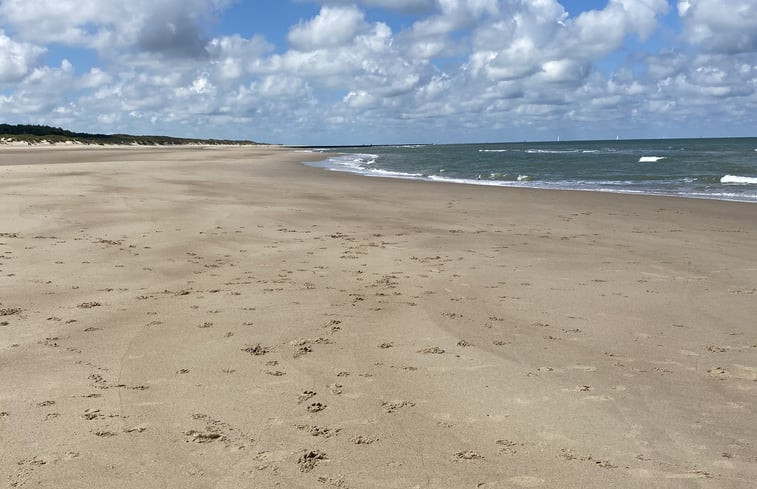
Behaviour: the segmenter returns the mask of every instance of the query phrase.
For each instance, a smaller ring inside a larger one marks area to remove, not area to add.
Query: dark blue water
[[[312,165],[339,171],[347,171],[369,176],[417,179],[485,185],[648,194],[757,202],[757,138],[637,140],[444,145],[384,146],[323,149],[340,155]]]

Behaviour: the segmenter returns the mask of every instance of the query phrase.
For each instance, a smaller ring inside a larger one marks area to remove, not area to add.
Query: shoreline
[[[364,153],[365,148],[355,148],[349,152],[341,152],[325,160],[309,163],[314,166],[334,171],[354,173],[362,176],[429,181],[443,181],[452,183],[513,188],[530,188],[552,190],[569,190],[636,195],[667,196],[698,199],[757,203],[757,195],[754,191],[757,182],[744,167],[737,170],[734,166],[746,158],[751,158],[751,150],[717,169],[706,160],[701,148],[693,149],[686,157],[674,155],[669,148],[603,148],[598,145],[582,149],[579,142],[578,147],[563,142],[559,149],[547,149],[549,144],[543,143],[535,149],[525,144],[494,145],[499,149],[484,149],[488,145],[444,145],[427,147],[389,147],[384,151]],[[504,159],[472,156],[486,153],[509,153]],[[689,156],[694,167],[686,171],[676,169],[679,164],[686,168]],[[658,161],[664,161],[673,158],[664,169],[655,168]],[[547,153],[546,160],[534,159],[531,154],[540,156]],[[576,170],[561,170],[576,165]],[[651,154],[664,154],[667,156],[648,156]]]
[[[326,163],[333,156],[353,154],[351,153],[304,151],[295,146],[259,143],[251,146],[239,145],[207,144],[159,145],[98,145],[57,143],[28,145],[24,143],[17,145],[6,145],[0,144],[0,166],[34,164],[62,164],[67,162],[54,161],[43,163],[10,163],[2,156],[13,151],[25,151],[44,150],[61,151],[70,150],[103,151],[121,150],[125,152],[134,149],[145,151],[168,152],[175,150],[188,149],[219,150],[236,148],[241,149],[256,149],[290,151],[292,153],[302,155],[300,165],[329,173],[346,174],[363,178],[419,182],[435,184],[447,184],[469,186],[475,188],[491,188],[536,191],[557,192],[573,192],[637,197],[685,199],[699,201],[729,202],[743,204],[756,204],[756,201],[670,194],[592,189],[566,188],[546,188],[531,186],[502,185],[490,183],[478,183],[466,181],[456,181],[434,180],[427,177],[411,178],[397,176],[375,175],[367,175],[347,170],[342,170],[318,165]],[[316,160],[307,159],[304,155],[315,155],[324,157]]]
[[[684,199],[723,202],[730,202],[746,204],[757,204],[757,201],[751,200],[727,199],[712,197],[659,193],[655,193],[640,191],[625,191],[594,189],[566,188],[550,188],[521,185],[522,186],[491,183],[476,183],[472,181],[456,181],[434,180],[427,177],[421,177],[413,178],[409,177],[378,175],[370,175],[318,166],[316,166],[324,160],[312,162],[310,161],[303,162],[304,165],[316,168],[325,171],[329,171],[339,173],[346,173],[366,178],[374,178],[394,180],[403,180],[436,184],[466,185],[473,187],[487,187],[505,189],[514,189],[553,192],[582,192],[617,195],[644,197]]]
[[[757,475],[753,398],[757,392],[757,313],[754,247],[757,225],[750,203],[587,192],[559,192],[375,178],[305,166],[309,154],[280,147],[215,147],[211,150],[172,148],[84,148],[0,150],[0,367],[4,377],[0,391],[0,479],[13,486],[66,487],[395,487],[483,488],[556,487],[748,488]],[[26,164],[11,164],[23,152]]]
[[[341,177],[383,181],[389,184],[396,182],[400,184],[406,183],[422,185],[433,185],[459,187],[467,188],[474,191],[495,192],[531,194],[534,200],[542,193],[546,196],[550,194],[564,194],[568,197],[572,194],[578,194],[567,199],[574,202],[582,200],[581,195],[587,195],[589,199],[597,198],[601,203],[610,204],[615,197],[621,200],[630,199],[626,202],[632,202],[637,199],[648,200],[650,205],[655,201],[660,200],[662,204],[671,199],[675,202],[681,201],[681,205],[686,206],[686,202],[694,202],[693,206],[705,205],[710,203],[714,205],[731,204],[736,206],[749,206],[757,203],[751,201],[733,200],[677,195],[642,193],[631,193],[581,189],[564,189],[510,186],[502,185],[492,185],[436,180],[417,178],[418,179],[375,175],[365,175],[349,171],[335,170],[325,167],[316,166],[317,163],[323,163],[325,159],[317,161],[303,160],[299,164],[306,168],[329,175],[337,175]],[[754,209],[745,207],[744,211],[748,213]],[[605,200],[599,196],[604,196],[610,200]],[[552,197],[555,201],[560,199]]]

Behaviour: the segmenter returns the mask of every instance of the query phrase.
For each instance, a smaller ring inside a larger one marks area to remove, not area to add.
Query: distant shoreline
[[[116,148],[137,148],[141,147],[148,148],[176,148],[188,146],[206,146],[229,147],[260,146],[271,146],[265,143],[249,142],[211,142],[207,141],[191,142],[178,142],[168,143],[146,142],[141,143],[137,142],[125,143],[103,142],[86,142],[75,140],[62,140],[58,141],[42,140],[29,141],[13,140],[4,139],[0,138],[0,149],[4,148],[45,147],[58,147],[60,148],[69,147]]]
[[[240,140],[192,138],[182,138],[166,136],[147,135],[111,134],[95,134],[71,131],[56,127],[41,125],[18,125],[0,124],[0,143],[6,144],[15,142],[29,145],[62,143],[63,144],[78,144],[101,145],[109,144],[118,145],[136,145],[159,146],[194,144],[215,145],[256,145],[260,143],[247,140]]]
[[[112,141],[108,140],[64,139],[45,137],[16,138],[5,136],[0,136],[0,146],[74,146],[119,146],[123,147],[146,146],[153,146],[157,147],[164,146],[172,147],[177,146],[197,145],[214,146],[248,146],[265,145],[265,143],[261,143],[249,141],[215,140],[186,140],[172,137],[170,141],[163,141],[148,139],[143,139],[136,137],[132,140],[116,140]]]

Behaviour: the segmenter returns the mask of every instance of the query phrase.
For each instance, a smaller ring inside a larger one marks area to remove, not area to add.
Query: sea
[[[331,170],[349,172],[371,177],[395,178],[479,185],[657,195],[749,202],[757,202],[757,138],[718,138],[714,139],[670,139],[500,143],[443,145],[433,144],[312,148],[308,151],[335,153],[332,158],[307,164]]]

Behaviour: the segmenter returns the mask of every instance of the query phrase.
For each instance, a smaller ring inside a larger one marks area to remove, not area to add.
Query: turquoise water
[[[311,165],[338,171],[345,171],[371,176],[453,182],[466,184],[647,194],[757,202],[757,138],[734,138],[730,139],[678,139],[481,144],[443,145],[416,145],[322,148],[316,151],[336,152],[338,156]]]

